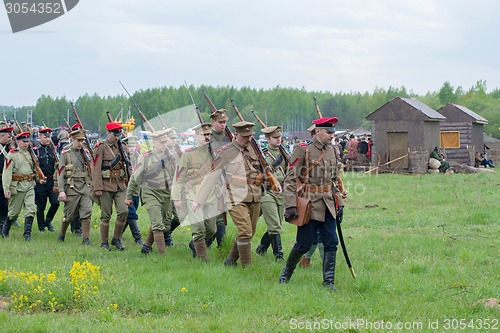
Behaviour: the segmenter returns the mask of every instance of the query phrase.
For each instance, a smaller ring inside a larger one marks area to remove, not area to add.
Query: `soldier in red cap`
[[[2,174],[2,182],[4,195],[8,200],[8,216],[3,228],[2,237],[8,237],[11,226],[18,217],[24,206],[24,216],[25,218],[23,235],[26,241],[31,241],[32,226],[36,209],[34,194],[34,190],[35,180],[44,184],[44,180],[38,179],[35,162],[28,150],[31,142],[31,136],[30,132],[21,132],[16,137],[18,148],[9,152],[5,159],[5,163]]]
[[[44,184],[37,183],[35,190],[35,201],[37,208],[36,217],[37,215],[38,228],[42,233],[46,228],[51,232],[56,231],[52,225],[52,221],[59,207],[58,194],[54,189],[55,185],[57,185],[54,180],[56,168],[56,163],[55,148],[53,150],[51,136],[52,130],[49,128],[43,128],[39,130],[39,144],[36,148],[36,152],[41,170],[45,176],[46,180]],[[45,210],[48,199],[50,206],[45,217]]]
[[[106,123],[107,137],[102,144],[98,145],[94,152],[94,157],[92,171],[92,184],[95,196],[99,199],[99,203],[101,208],[100,225],[101,241],[101,248],[111,250],[108,243],[109,235],[110,221],[113,211],[113,201],[116,209],[116,221],[113,236],[111,242],[117,249],[121,250],[125,249],[120,240],[128,214],[128,208],[125,202],[127,187],[125,181],[126,172],[125,168],[127,167],[121,157],[118,145],[122,132],[122,125],[116,122]]]
[[[10,144],[12,140],[12,136],[14,128],[7,126],[0,129],[0,170],[4,171],[3,170],[5,163],[5,158],[10,150]],[[8,201],[4,194],[3,185],[0,189],[0,233],[2,233],[3,227],[5,223],[7,218],[8,208]],[[0,172],[0,184],[2,181],[2,175]]]
[[[313,121],[316,134],[311,143],[304,143],[296,146],[292,154],[290,167],[285,178],[285,220],[289,221],[298,216],[296,200],[297,184],[299,180],[303,185],[308,177],[304,190],[311,202],[311,215],[309,223],[297,228],[296,242],[287,259],[286,264],[280,276],[280,283],[288,283],[300,259],[311,247],[319,231],[324,248],[323,269],[323,285],[332,290],[336,290],[334,284],[335,264],[338,239],[336,232],[336,203],[333,192],[338,191],[335,186],[338,173],[338,163],[336,155],[331,145],[335,131],[334,124],[339,120],[334,116],[333,118],[321,118]]]

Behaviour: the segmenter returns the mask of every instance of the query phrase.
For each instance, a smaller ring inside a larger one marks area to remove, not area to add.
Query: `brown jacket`
[[[127,187],[125,183],[125,169],[124,162],[118,162],[113,169],[110,169],[110,165],[113,160],[119,154],[119,150],[117,143],[113,144],[107,138],[105,141],[97,146],[94,151],[94,158],[92,170],[92,185],[94,191],[118,192],[120,190],[126,190]]]
[[[335,184],[338,172],[338,168],[336,156],[332,145],[324,145],[314,138],[311,144],[301,143],[295,147],[291,157],[291,165],[287,173],[284,184],[285,202],[285,208],[296,207],[297,183],[299,179],[303,184],[305,179],[301,172],[305,174],[306,166],[306,147],[309,151],[309,166],[311,166],[318,160],[324,149],[325,154],[318,164],[309,172],[308,184],[312,185],[310,191],[308,191],[308,196],[311,201],[311,219],[323,222],[325,221],[326,208],[328,208],[334,218],[336,216],[335,201],[332,193],[337,191]],[[332,189],[327,191],[324,190],[330,188]]]

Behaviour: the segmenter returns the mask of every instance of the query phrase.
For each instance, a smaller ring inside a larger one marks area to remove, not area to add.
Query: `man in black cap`
[[[35,190],[35,202],[37,207],[37,211],[36,213],[39,231],[43,232],[46,228],[51,232],[56,231],[52,225],[52,221],[59,207],[58,194],[54,189],[55,186],[54,177],[57,177],[55,171],[57,167],[56,162],[55,149],[52,145],[51,136],[52,129],[48,128],[39,129],[39,140],[40,144],[36,147],[36,151],[40,167],[46,179],[44,184],[37,183]],[[44,216],[47,199],[49,202],[50,206],[46,216]]]

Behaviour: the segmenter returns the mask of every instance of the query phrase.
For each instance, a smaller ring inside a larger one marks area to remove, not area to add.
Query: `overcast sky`
[[[498,41],[500,4],[498,0],[475,1],[465,0],[342,0],[259,0],[249,1],[227,0],[179,1],[157,0],[81,0],[73,10],[51,22],[13,35],[5,10],[0,8],[0,105],[34,105],[41,94],[74,99],[86,93],[104,96],[125,94],[118,82],[122,81],[130,92],[162,86],[182,86],[185,79],[189,84],[261,88],[268,89],[278,86],[335,92],[366,91],[372,92],[377,86],[383,88],[403,86],[420,94],[438,90],[446,80],[467,90],[479,80],[487,80],[488,91],[500,87],[500,45]]]

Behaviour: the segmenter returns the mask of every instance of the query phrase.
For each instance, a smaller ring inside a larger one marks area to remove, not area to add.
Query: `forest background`
[[[232,98],[246,120],[255,121],[250,111],[254,110],[266,124],[282,125],[284,132],[297,131],[305,131],[313,119],[317,118],[313,98],[316,97],[323,116],[335,116],[339,118],[337,129],[371,128],[371,122],[366,121],[364,117],[396,97],[416,98],[436,111],[449,102],[465,106],[489,121],[484,127],[485,133],[500,139],[500,87],[488,92],[486,80],[478,80],[475,85],[467,89],[460,86],[455,87],[447,80],[438,91],[419,95],[403,87],[376,88],[371,92],[346,92],[308,91],[304,89],[277,87],[267,90],[247,87],[237,88],[230,86],[189,86],[189,92],[185,85],[154,88],[136,91],[132,96],[148,120],[156,117],[158,112],[162,114],[195,103],[200,109],[205,120],[209,119],[210,105],[205,101],[203,91],[205,91],[217,107],[232,110],[230,101]],[[116,118],[121,109],[126,116],[129,108],[135,119],[136,128],[141,127],[143,122],[135,111],[132,103],[126,94],[103,97],[96,94],[83,94],[74,103],[85,128],[93,132],[104,134],[104,126],[107,122],[106,111]],[[0,106],[0,111],[5,112],[7,118],[12,119],[15,113],[18,122],[27,120],[28,110],[32,110],[33,124],[39,125],[43,123],[53,128],[63,125],[63,117],[70,116],[69,123],[75,123],[70,108],[70,101],[65,96],[57,97],[42,95],[34,106]],[[229,112],[229,124],[239,121],[236,114]]]

